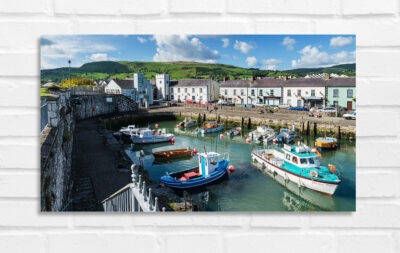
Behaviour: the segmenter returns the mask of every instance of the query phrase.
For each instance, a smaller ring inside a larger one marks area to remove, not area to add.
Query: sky
[[[79,67],[85,63],[97,61],[142,61],[151,62],[194,61],[199,62],[227,64],[247,68],[256,68],[270,70],[285,70],[290,69],[323,67],[348,63],[355,63],[356,51],[356,35],[334,35],[55,35],[43,36],[40,41],[41,55],[41,69],[49,69],[68,66],[68,60],[71,60],[71,67]]]

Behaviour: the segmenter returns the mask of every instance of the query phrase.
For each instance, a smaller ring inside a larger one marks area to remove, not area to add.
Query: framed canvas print
[[[254,212],[279,211],[355,211],[356,167],[355,139],[356,135],[356,36],[351,34],[311,35],[157,35],[44,35],[40,40],[41,62],[41,128],[41,211],[47,212],[82,211],[117,212],[161,212],[247,211]]]

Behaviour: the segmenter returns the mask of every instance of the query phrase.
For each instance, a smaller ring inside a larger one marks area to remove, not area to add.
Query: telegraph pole
[[[70,69],[71,65],[71,61],[69,58],[68,62],[69,66],[69,88],[70,90],[71,82],[71,78]]]

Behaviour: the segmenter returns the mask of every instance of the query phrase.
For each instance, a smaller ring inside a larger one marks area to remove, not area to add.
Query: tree
[[[62,87],[60,88],[66,88],[80,86],[93,86],[95,85],[93,81],[89,79],[85,78],[71,78],[70,80],[68,79],[64,79],[60,86]]]

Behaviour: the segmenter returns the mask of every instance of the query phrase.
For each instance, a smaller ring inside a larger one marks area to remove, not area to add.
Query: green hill
[[[137,72],[144,73],[147,79],[154,79],[157,73],[169,73],[172,79],[211,78],[215,80],[234,79],[248,78],[254,76],[266,77],[265,76],[273,77],[281,75],[293,75],[299,77],[314,73],[320,73],[324,72],[342,74],[346,74],[351,76],[355,76],[355,64],[349,64],[333,66],[328,68],[308,69],[300,69],[281,71],[260,70],[253,68],[248,69],[230,65],[192,62],[135,62],[121,61],[117,62],[109,61],[95,62],[87,63],[78,68],[71,68],[71,77],[79,77],[93,79],[103,79],[122,78],[132,77],[133,73]],[[41,70],[41,81],[45,82],[49,81],[58,82],[68,77],[68,68],[58,68],[54,69]]]

